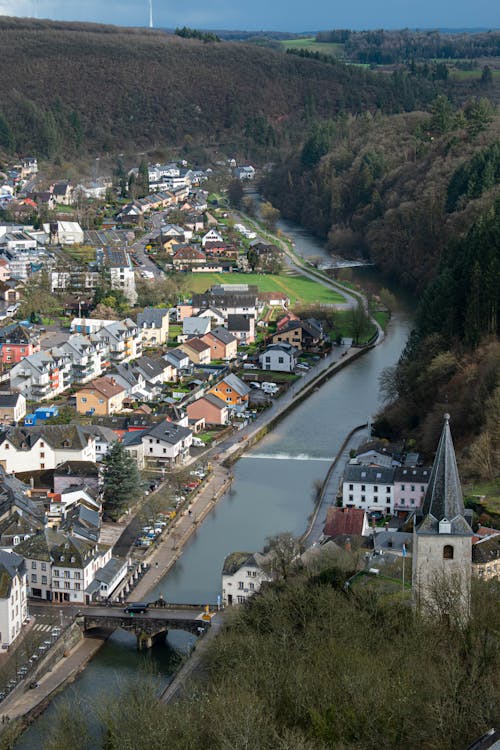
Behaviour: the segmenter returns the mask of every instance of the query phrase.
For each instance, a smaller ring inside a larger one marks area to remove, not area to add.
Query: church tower
[[[470,589],[472,566],[472,531],[465,517],[463,499],[449,423],[450,416],[445,414],[443,428],[421,514],[414,527],[413,542],[412,585],[415,604],[423,612],[461,624],[468,620],[470,605]]]

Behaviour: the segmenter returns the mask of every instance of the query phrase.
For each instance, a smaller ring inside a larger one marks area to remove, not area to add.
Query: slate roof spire
[[[450,415],[445,413],[443,428],[435,457],[428,487],[422,508],[423,521],[418,531],[426,533],[432,530],[437,532],[441,521],[451,522],[451,533],[465,534],[472,533],[469,525],[464,517],[464,504],[461,486],[450,428]]]

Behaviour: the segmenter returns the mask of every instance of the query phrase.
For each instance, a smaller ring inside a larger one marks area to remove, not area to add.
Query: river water
[[[396,363],[406,342],[411,327],[411,314],[405,304],[393,314],[384,342],[338,373],[286,417],[273,431],[236,463],[232,490],[218,504],[186,546],[182,557],[152,592],[152,600],[160,593],[171,602],[215,603],[221,588],[221,571],[225,555],[236,550],[253,551],[262,549],[266,538],[284,530],[299,535],[304,531],[312,508],[313,480],[323,479],[330,463],[348,432],[374,415],[380,405],[378,379],[383,368]],[[97,695],[117,690],[126,678],[136,678],[143,665],[153,666],[163,686],[170,680],[179,652],[189,650],[194,637],[180,631],[170,633],[166,646],[159,646],[144,654],[136,651],[135,637],[120,631],[112,636],[80,676],[23,735],[16,746],[17,750],[30,750],[43,747],[44,738],[49,732],[61,701],[75,701],[91,706]],[[296,250],[306,257],[329,259],[322,245],[304,230],[283,221],[282,229],[296,241]]]

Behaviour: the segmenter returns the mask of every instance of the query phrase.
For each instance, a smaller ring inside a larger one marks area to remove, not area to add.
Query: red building
[[[11,365],[18,363],[26,357],[40,351],[40,343],[38,337],[31,333],[29,329],[22,325],[18,324],[13,324],[0,330],[0,350],[2,363]]]

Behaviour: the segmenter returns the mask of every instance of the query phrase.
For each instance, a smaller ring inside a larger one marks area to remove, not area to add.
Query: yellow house
[[[113,377],[99,377],[83,386],[76,394],[76,408],[78,413],[83,414],[90,414],[98,416],[108,416],[114,414],[122,409],[126,392],[125,388],[117,384]]]
[[[159,346],[164,344],[168,341],[169,323],[169,313],[168,308],[160,308],[146,307],[137,317],[137,325],[142,337],[143,344],[146,346]]]
[[[211,346],[200,338],[192,338],[180,345],[179,348],[186,354],[187,354],[193,363],[201,365],[206,365],[211,363]]]

